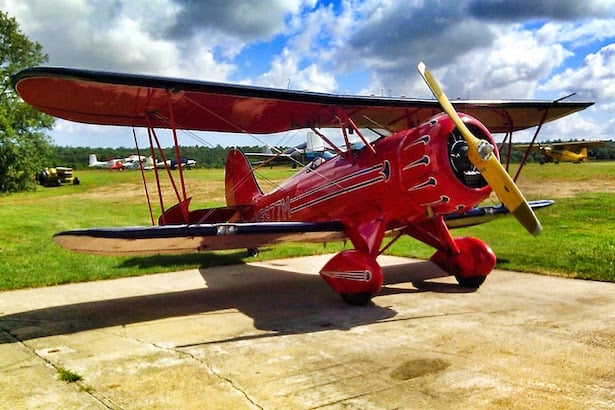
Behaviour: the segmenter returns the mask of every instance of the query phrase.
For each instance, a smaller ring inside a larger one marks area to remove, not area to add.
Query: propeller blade
[[[464,138],[468,146],[468,158],[475,165],[505,206],[532,235],[537,236],[542,230],[542,226],[523,195],[497,158],[493,153],[494,147],[486,141],[479,139],[473,135],[459,116],[443,91],[422,61],[417,67],[419,72],[444,110],[454,123]]]

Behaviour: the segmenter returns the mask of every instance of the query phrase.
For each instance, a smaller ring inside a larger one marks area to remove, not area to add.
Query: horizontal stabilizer
[[[451,229],[466,227],[482,224],[490,221],[499,217],[504,216],[510,213],[508,209],[503,205],[495,207],[476,207],[464,213],[449,214],[444,217],[447,227]],[[551,200],[528,201],[530,208],[534,210],[550,206],[555,202]]]
[[[285,242],[324,242],[343,239],[345,237],[343,224],[337,222],[315,223],[293,222],[263,222],[261,223],[236,223],[173,225],[142,227],[95,228],[60,232],[54,235],[54,241],[61,246],[74,251],[93,254],[122,256],[185,253],[201,251],[249,248],[257,248],[267,245]]]

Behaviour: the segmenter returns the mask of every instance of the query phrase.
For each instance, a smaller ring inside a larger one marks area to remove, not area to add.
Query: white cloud
[[[470,0],[455,2],[414,0],[405,2],[373,0],[340,0],[326,3],[313,0],[284,0],[205,2],[181,0],[95,0],[54,0],[52,8],[46,0],[0,0],[0,8],[16,18],[25,34],[41,44],[50,57],[50,64],[55,65],[221,81],[240,78],[242,83],[286,88],[289,80],[291,89],[337,92],[340,83],[344,93],[405,95],[411,97],[432,97],[416,72],[416,63],[424,60],[452,98],[557,98],[576,91],[580,97],[597,101],[596,109],[579,114],[572,125],[566,118],[557,122],[564,124],[559,132],[578,132],[608,124],[615,103],[614,58],[608,43],[615,44],[615,2],[601,0],[581,2],[570,0],[541,2],[497,0],[489,2]],[[351,82],[349,78],[360,78],[361,83]]]
[[[445,82],[455,95],[464,98],[533,98],[535,89],[538,82],[546,77],[568,57],[573,54],[558,43],[541,43],[534,34],[519,25],[515,25],[504,30],[494,27],[492,32],[497,33],[491,48],[478,50],[458,59],[455,64],[451,65],[445,78]]]
[[[302,90],[318,92],[334,92],[337,88],[335,78],[333,74],[320,70],[317,64],[311,64],[303,68],[299,68],[298,55],[289,51],[288,49],[284,49],[283,53],[273,59],[270,70],[257,78],[256,83],[260,85],[277,88],[284,88],[288,87],[295,90]]]
[[[593,19],[585,21],[560,23],[562,22],[548,22],[536,31],[536,35],[542,42],[549,43],[569,43],[572,49],[576,49],[606,39],[611,38],[615,36],[615,19]]]
[[[580,90],[584,97],[593,98],[599,100],[615,100],[615,43],[612,43],[602,48],[596,53],[590,54],[586,56],[580,68],[569,68],[560,74],[554,76],[540,88],[548,90],[556,89],[570,91],[575,90]]]

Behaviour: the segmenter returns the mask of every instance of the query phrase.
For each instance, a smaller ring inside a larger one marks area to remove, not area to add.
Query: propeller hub
[[[486,161],[488,160],[494,151],[494,146],[485,140],[481,140],[479,143],[478,148],[478,153],[481,158]]]

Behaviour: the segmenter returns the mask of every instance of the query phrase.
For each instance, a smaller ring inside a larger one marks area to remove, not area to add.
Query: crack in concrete
[[[260,405],[245,391],[230,378],[223,375],[219,372],[209,363],[197,357],[193,354],[187,351],[182,350],[176,347],[166,347],[150,341],[139,339],[141,338],[128,336],[120,333],[113,333],[120,337],[140,343],[149,345],[163,351],[172,352],[185,356],[206,367],[209,373],[231,386],[234,390],[238,392],[251,404],[259,409],[264,409],[264,407]]]
[[[78,386],[79,386],[80,391],[88,395],[95,401],[104,407],[111,410],[123,410],[125,409],[103,394],[93,390],[91,386],[79,381],[72,382]],[[7,335],[7,338],[22,347],[29,352],[35,357],[53,368],[59,374],[62,367],[36,352],[37,351],[25,343],[7,329],[3,328],[0,331]]]

